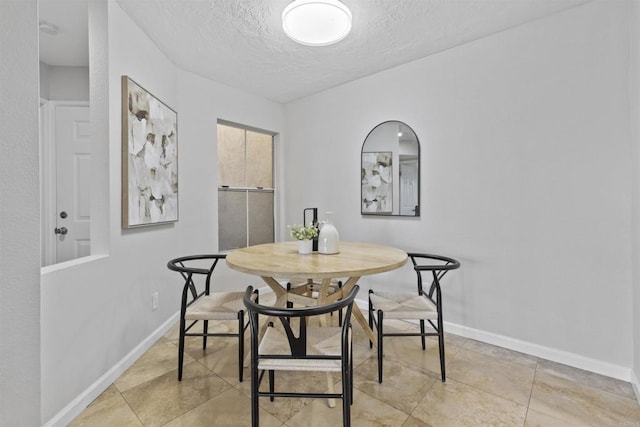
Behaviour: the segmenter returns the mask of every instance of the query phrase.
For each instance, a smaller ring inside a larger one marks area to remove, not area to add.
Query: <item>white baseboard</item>
[[[632,384],[638,401],[640,404],[640,383],[632,369],[576,354],[496,334],[444,321],[444,327],[446,332],[527,354],[533,356],[618,379]],[[357,299],[356,303],[365,314],[368,309],[368,300]]]
[[[61,427],[66,426],[76,417],[85,410],[88,405],[92,402],[113,383],[160,338],[169,331],[179,318],[179,311],[166,321],[150,335],[83,392],[43,425],[46,427]]]
[[[640,382],[634,370],[631,370],[631,383],[637,400],[640,405]]]
[[[536,344],[501,335],[451,323],[445,321],[445,331],[457,335],[495,345],[544,359],[596,373],[628,382],[632,382],[632,371],[630,368],[617,365],[573,353]]]

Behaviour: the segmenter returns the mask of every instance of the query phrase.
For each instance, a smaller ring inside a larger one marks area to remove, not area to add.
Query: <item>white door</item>
[[[404,160],[400,162],[400,179],[401,183],[400,206],[400,215],[407,215],[412,216],[416,214],[416,208],[418,204],[418,164],[417,160]]]
[[[55,109],[54,129],[56,152],[56,197],[55,228],[51,232],[55,233],[56,245],[56,263],[90,255],[90,183],[91,179],[90,132],[89,107],[85,106],[68,106],[58,105]]]

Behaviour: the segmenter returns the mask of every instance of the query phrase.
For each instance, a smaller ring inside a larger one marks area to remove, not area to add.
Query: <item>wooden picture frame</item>
[[[129,77],[123,75],[121,79],[122,91],[122,228],[127,229],[136,227],[176,222],[178,218],[178,158],[177,113]]]

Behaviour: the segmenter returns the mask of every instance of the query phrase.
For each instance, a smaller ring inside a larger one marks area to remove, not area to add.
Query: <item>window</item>
[[[224,251],[274,241],[274,201],[273,168],[273,134],[247,127],[218,120],[217,130],[218,178],[218,245],[220,251]]]

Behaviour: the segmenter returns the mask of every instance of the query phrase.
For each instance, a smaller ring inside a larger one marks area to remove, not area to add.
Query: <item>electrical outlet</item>
[[[158,309],[159,301],[159,295],[157,291],[152,294],[152,310],[156,310]]]

